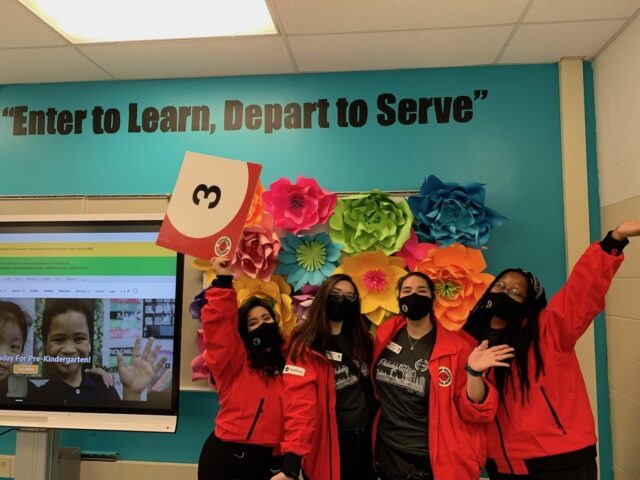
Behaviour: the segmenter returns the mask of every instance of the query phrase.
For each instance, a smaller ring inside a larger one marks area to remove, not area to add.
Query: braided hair
[[[518,273],[526,279],[528,290],[522,310],[518,316],[510,321],[504,329],[500,338],[500,342],[512,346],[515,350],[514,363],[520,377],[520,391],[523,403],[527,399],[530,386],[528,374],[529,351],[533,346],[536,380],[544,371],[544,362],[540,351],[539,314],[545,308],[547,303],[545,291],[539,279],[532,273],[519,268],[511,268],[503,271],[496,277],[473,308],[463,329],[477,340],[482,342],[489,327],[493,315],[489,296],[495,284],[506,274],[510,272]],[[505,395],[508,383],[512,383],[513,391],[515,396],[515,385],[513,381],[511,368],[496,368],[493,372],[497,388],[501,396]]]

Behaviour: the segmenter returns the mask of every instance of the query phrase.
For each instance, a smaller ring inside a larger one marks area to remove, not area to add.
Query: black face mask
[[[421,295],[417,293],[412,293],[412,294],[399,298],[398,300],[401,312],[407,319],[416,321],[420,320],[426,316],[431,312],[433,304],[433,299],[425,295]]]
[[[278,326],[275,322],[271,323],[263,323],[248,334],[249,343],[251,347],[256,349],[265,350],[271,347],[279,347],[282,343],[282,338],[279,331]]]
[[[326,313],[329,318],[334,321],[340,321],[349,320],[358,316],[359,315],[357,300],[350,301],[343,297],[329,296],[326,303]]]
[[[511,321],[517,318],[524,310],[524,304],[520,304],[504,292],[493,292],[488,295],[487,307],[492,314],[506,321]]]

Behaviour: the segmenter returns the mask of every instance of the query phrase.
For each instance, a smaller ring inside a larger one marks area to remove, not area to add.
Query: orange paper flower
[[[274,311],[278,317],[278,323],[283,336],[288,337],[296,324],[296,318],[292,307],[291,288],[281,276],[277,275],[272,275],[270,281],[266,282],[246,276],[242,276],[234,281],[234,287],[237,293],[238,303],[240,305],[251,296],[258,296],[262,298],[270,298],[273,302]]]
[[[349,257],[344,258],[341,265],[336,269],[335,273],[344,273],[351,276],[358,289],[361,301],[361,310],[374,324],[379,325],[384,319],[388,312],[399,313],[396,288],[398,280],[407,273],[402,267],[405,261],[400,257],[387,256],[380,249],[373,252],[365,252]]]
[[[256,188],[249,211],[249,212],[245,221],[245,226],[254,225],[258,225],[262,223],[262,218],[264,210],[264,206],[262,198],[262,195],[265,190],[261,182],[258,181]]]
[[[491,274],[483,273],[486,263],[481,251],[458,244],[454,244],[448,247],[429,250],[425,259],[417,263],[415,270],[425,273],[434,281],[436,288],[436,297],[434,308],[437,319],[447,328],[451,330],[459,330],[466,320],[470,311],[485,291],[494,278]]]

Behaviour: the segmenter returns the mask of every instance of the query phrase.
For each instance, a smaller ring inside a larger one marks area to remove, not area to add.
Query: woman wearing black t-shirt
[[[336,274],[325,280],[312,303],[307,318],[294,331],[291,339],[288,359],[283,373],[284,383],[283,403],[285,436],[281,451],[285,454],[283,471],[271,480],[297,479],[301,468],[306,478],[311,480],[344,479],[372,480],[376,478],[373,468],[371,445],[371,424],[374,407],[368,367],[371,359],[372,343],[360,313],[360,304],[357,289],[351,278],[343,274]]]

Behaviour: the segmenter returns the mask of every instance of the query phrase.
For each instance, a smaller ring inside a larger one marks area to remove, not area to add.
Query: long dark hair
[[[326,304],[331,290],[339,281],[346,281],[352,284],[357,295],[357,288],[351,277],[345,274],[335,274],[325,279],[317,293],[308,311],[307,318],[294,329],[289,346],[289,354],[294,361],[299,357],[304,354],[305,350],[315,350],[324,356],[326,350],[330,348],[331,334],[331,327],[329,318],[326,313]],[[371,362],[373,342],[366,328],[361,313],[359,294],[356,296],[357,308],[354,318],[344,319],[342,328],[349,338],[353,349],[353,359],[368,366]]]
[[[530,388],[530,381],[528,373],[528,362],[529,350],[533,347],[535,366],[536,381],[544,371],[544,362],[540,351],[539,314],[546,305],[546,299],[544,291],[540,282],[531,272],[517,268],[511,268],[503,271],[493,281],[473,308],[463,329],[477,340],[482,341],[489,326],[493,315],[488,305],[490,293],[494,286],[506,273],[514,272],[523,276],[527,282],[528,291],[521,313],[507,324],[500,339],[500,344],[507,344],[515,349],[513,361],[517,369],[520,380],[520,390],[523,404],[527,398]],[[494,375],[497,388],[501,395],[505,395],[508,383],[512,384],[514,395],[516,391],[512,376],[512,368],[494,368]]]
[[[281,336],[278,344],[273,346],[269,352],[262,349],[254,347],[251,343],[249,338],[248,323],[249,315],[252,310],[257,307],[261,307],[265,309],[277,324],[277,318],[272,306],[268,301],[256,296],[252,296],[242,304],[238,310],[238,330],[247,350],[249,359],[249,363],[252,369],[263,372],[267,377],[272,377],[283,371],[285,360],[282,350],[283,341]]]

